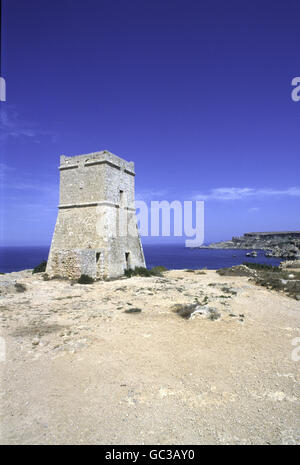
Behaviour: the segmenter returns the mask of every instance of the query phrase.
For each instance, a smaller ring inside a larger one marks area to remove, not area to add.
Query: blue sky
[[[7,101],[0,103],[0,121],[1,245],[46,245],[50,243],[57,214],[58,194],[58,166],[60,154],[73,155],[105,149],[136,163],[136,187],[138,198],[147,200],[205,200],[205,241],[229,238],[247,231],[300,229],[300,103],[291,100],[291,80],[300,74],[300,4],[298,0],[273,1],[119,0],[51,0],[3,0],[3,22],[2,73],[7,85]]]

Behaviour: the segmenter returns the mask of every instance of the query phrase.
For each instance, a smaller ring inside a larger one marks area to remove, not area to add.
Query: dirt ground
[[[6,351],[0,364],[1,377],[0,396],[0,444],[293,444],[300,443],[299,396],[300,340],[300,302],[249,282],[247,277],[221,277],[214,270],[203,273],[170,270],[161,277],[140,277],[83,285],[58,280],[44,281],[41,274],[35,275],[28,271],[1,275],[0,283],[1,342]],[[173,304],[194,303],[196,298],[201,305],[215,308],[222,316],[212,321],[201,314],[187,321],[172,311]],[[140,308],[141,312],[124,312],[131,308]]]

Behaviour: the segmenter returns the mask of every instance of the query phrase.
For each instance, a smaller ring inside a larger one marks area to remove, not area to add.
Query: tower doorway
[[[96,252],[96,274],[97,278],[102,278],[103,270],[103,257],[101,256],[101,252]]]
[[[125,253],[126,269],[129,270],[131,266],[130,265],[130,253],[128,252]]]

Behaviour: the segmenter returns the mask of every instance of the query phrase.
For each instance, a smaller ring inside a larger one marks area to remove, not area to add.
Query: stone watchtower
[[[60,161],[60,201],[58,215],[50,250],[46,272],[50,277],[56,275],[76,279],[82,274],[101,279],[123,275],[124,269],[133,268],[137,266],[145,266],[144,255],[137,227],[134,203],[134,163],[126,161],[106,151],[102,151],[89,154],[71,157],[61,156]]]

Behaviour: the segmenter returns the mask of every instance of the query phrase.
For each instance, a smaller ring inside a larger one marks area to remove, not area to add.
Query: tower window
[[[127,270],[130,269],[130,254],[128,251],[126,254],[125,252],[126,267]]]
[[[124,206],[124,191],[122,190],[119,191],[120,202],[120,206]]]

